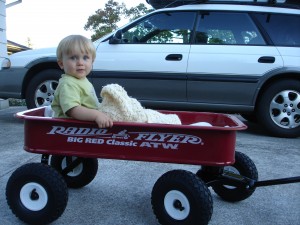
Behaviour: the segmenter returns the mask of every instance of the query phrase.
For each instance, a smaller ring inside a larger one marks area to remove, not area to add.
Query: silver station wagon
[[[246,1],[174,1],[147,0],[156,10],[124,26],[118,30],[94,42],[97,49],[97,56],[89,78],[98,93],[105,84],[117,83],[124,87],[130,96],[138,99],[146,108],[205,111],[232,113],[240,113],[246,119],[259,122],[272,135],[282,137],[300,137],[300,1]],[[2,62],[0,73],[0,98],[13,98],[26,99],[28,109],[51,104],[54,92],[62,72],[56,62],[55,48],[30,50],[14,54]]]

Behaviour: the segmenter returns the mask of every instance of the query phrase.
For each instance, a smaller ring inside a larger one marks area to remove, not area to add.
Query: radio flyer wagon
[[[175,113],[181,118],[182,125],[149,124],[141,123],[115,122],[113,128],[98,128],[95,123],[68,119],[60,119],[44,117],[44,108],[39,108],[17,113],[16,117],[24,120],[24,149],[32,153],[41,154],[41,163],[29,163],[16,169],[9,179],[6,188],[6,194],[7,202],[13,213],[20,219],[29,224],[47,224],[59,218],[65,210],[68,200],[68,188],[80,188],[90,183],[97,174],[98,166],[97,158],[144,161],[153,162],[202,165],[196,174],[183,170],[173,170],[165,173],[156,182],[152,190],[151,200],[153,211],[159,222],[164,225],[193,225],[208,224],[211,218],[213,210],[213,204],[209,186],[222,198],[227,201],[241,201],[252,195],[256,187],[270,185],[296,182],[300,182],[300,177],[265,181],[258,181],[258,174],[255,164],[248,156],[240,152],[235,151],[236,135],[237,131],[246,129],[246,125],[233,116],[223,114],[211,113],[163,111],[165,113]],[[210,123],[213,126],[195,126],[191,125],[200,122]]]

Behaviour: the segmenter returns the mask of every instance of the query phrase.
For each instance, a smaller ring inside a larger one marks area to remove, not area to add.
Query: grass
[[[9,106],[26,106],[25,100],[23,99],[16,99],[10,98],[9,100],[8,98],[9,104]]]

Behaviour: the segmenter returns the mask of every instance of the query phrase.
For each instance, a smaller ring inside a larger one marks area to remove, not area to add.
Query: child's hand
[[[95,109],[91,109],[81,106],[75,106],[67,112],[67,115],[75,119],[87,121],[92,121],[96,122],[99,128],[111,127],[113,126],[113,122],[111,118],[102,112]]]
[[[96,117],[95,121],[97,124],[99,128],[111,127],[113,126],[113,122],[112,119],[105,114],[99,111],[98,115]]]

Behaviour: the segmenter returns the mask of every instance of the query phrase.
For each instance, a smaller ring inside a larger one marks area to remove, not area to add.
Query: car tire
[[[253,161],[246,155],[240,152],[235,151],[235,163],[232,165],[224,167],[224,171],[228,170],[229,171],[238,174],[256,181],[258,180],[258,174],[257,169]],[[241,201],[249,197],[254,193],[255,189],[256,188],[249,188],[230,186],[221,184],[217,184],[212,186],[212,187],[216,194],[217,194],[224,200],[230,202],[234,202]]]
[[[61,77],[62,71],[57,69],[48,69],[39,72],[31,79],[28,85],[26,90],[26,94],[25,98],[27,107],[28,109],[40,107],[45,106],[47,106],[51,104],[53,100],[56,87],[57,87],[59,78]]]
[[[52,156],[50,161],[50,165],[54,168],[60,173],[62,174],[69,188],[80,188],[85,186],[91,182],[95,177],[97,173],[98,169],[98,160],[95,158],[84,158],[72,156]],[[74,162],[76,163],[75,160],[78,160],[78,164],[74,169],[69,172],[65,174],[63,170],[69,165]]]
[[[271,135],[279,137],[295,138],[300,136],[300,80],[288,79],[286,80],[282,80],[272,83],[264,92],[261,96],[257,105],[257,117],[259,121]]]
[[[6,197],[8,205],[14,214],[21,220],[28,224],[47,224],[59,218],[66,208],[68,200],[68,188],[62,176],[55,170],[46,164],[40,163],[30,163],[22,166],[15,170],[8,180],[6,188]]]
[[[253,123],[257,123],[258,121],[257,122],[257,118],[255,114],[256,113],[250,113],[246,114],[248,113],[239,114],[241,115],[241,116],[249,122]]]
[[[188,171],[180,170],[172,170],[162,175],[157,181],[152,189],[151,200],[153,211],[160,224],[169,225],[188,225],[195,224],[204,225],[208,224],[211,218],[213,210],[213,203],[210,191],[209,190],[205,183],[194,174]]]

